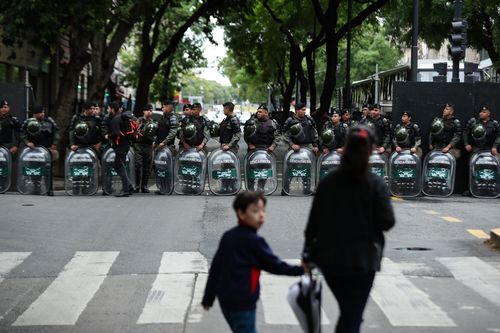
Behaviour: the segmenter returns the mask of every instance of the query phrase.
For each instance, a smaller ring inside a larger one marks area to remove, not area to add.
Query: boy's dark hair
[[[263,192],[245,191],[243,191],[238,194],[233,202],[233,209],[236,211],[240,210],[244,212],[248,207],[251,204],[256,203],[260,200],[262,200],[265,207],[267,201],[265,197]]]

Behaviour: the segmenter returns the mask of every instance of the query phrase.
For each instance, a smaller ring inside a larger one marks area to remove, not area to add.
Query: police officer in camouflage
[[[16,154],[19,146],[20,140],[20,133],[21,125],[19,121],[16,117],[12,116],[10,112],[10,108],[9,104],[7,100],[0,100],[0,146],[3,146],[9,150],[11,154]]]
[[[452,104],[448,103],[444,105],[442,113],[442,118],[435,118],[431,124],[431,127],[429,137],[429,150],[439,150],[445,153],[449,153],[457,159],[461,156],[460,150],[456,147],[462,138],[462,127],[460,122],[454,115],[455,110]]]
[[[77,114],[72,117],[69,127],[69,141],[71,150],[75,151],[79,148],[91,148],[98,152],[100,151],[102,139],[102,122],[100,118],[95,115],[95,103],[84,102],[82,106],[83,109],[81,114]]]
[[[223,112],[226,117],[219,125],[220,136],[220,140],[221,148],[226,151],[230,150],[237,154],[239,147],[239,141],[241,137],[241,131],[240,122],[238,118],[233,114],[234,110],[234,104],[230,102],[223,103]]]
[[[369,116],[363,119],[360,123],[368,126],[373,128],[377,138],[376,143],[376,148],[377,152],[381,154],[383,153],[387,156],[389,156],[391,152],[391,144],[390,140],[391,130],[391,124],[389,120],[382,116],[381,111],[381,106],[378,104],[372,104],[369,109]]]
[[[500,127],[499,123],[491,118],[491,108],[484,106],[480,109],[478,118],[471,118],[467,124],[463,136],[465,148],[468,152],[476,153],[482,151],[490,151],[492,155],[498,157],[498,150],[500,147]]]
[[[394,130],[393,140],[393,144],[396,152],[400,152],[404,149],[409,149],[411,153],[415,154],[420,158],[422,157],[421,140],[421,131],[419,125],[413,122],[412,112],[408,111],[403,111],[401,119],[401,123],[396,126]]]
[[[166,146],[171,150],[174,157],[176,153],[175,143],[175,139],[177,134],[178,128],[178,120],[177,116],[174,111],[174,102],[171,100],[165,100],[162,104],[162,109],[163,113],[158,123],[158,130],[155,142],[155,148],[160,149]]]
[[[51,169],[53,165],[53,162],[58,160],[59,155],[57,149],[57,145],[60,139],[59,129],[54,120],[50,117],[46,117],[44,108],[41,106],[35,106],[33,109],[33,117],[26,120],[23,124],[21,130],[21,137],[25,145],[31,149],[35,148],[37,146],[41,146],[49,149],[51,156]],[[33,123],[34,122],[38,122],[39,130],[35,132],[28,130],[28,124]],[[53,173],[51,173],[52,177],[51,178],[47,195],[49,196],[53,196]]]
[[[342,153],[346,135],[349,128],[345,122],[342,122],[339,114],[337,110],[333,111],[331,116],[330,121],[325,124],[325,128],[320,138],[322,145],[323,152],[326,156],[330,151],[335,151],[340,154]]]
[[[138,119],[138,123],[141,133],[134,145],[135,169],[135,182],[136,180],[135,192],[149,193],[148,182],[151,172],[153,153],[153,145],[158,128],[158,124],[152,119],[153,111],[153,105],[147,104],[143,109],[143,116]]]
[[[192,105],[191,116],[187,117],[183,123],[180,133],[180,141],[184,149],[189,149],[194,146],[198,151],[205,150],[206,144],[210,140],[210,136],[209,121],[207,117],[201,114],[202,108],[200,103],[195,103]]]

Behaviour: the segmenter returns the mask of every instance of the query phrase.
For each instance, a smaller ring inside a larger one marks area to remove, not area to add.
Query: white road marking
[[[120,252],[77,252],[70,262],[65,266],[63,270],[40,297],[13,323],[13,326],[54,325],[74,325],[104,280],[111,266]]]
[[[208,276],[208,275],[204,273],[198,274],[196,279],[195,288],[188,317],[188,323],[197,323],[201,322],[203,315],[204,310],[201,304]]]
[[[0,252],[0,284],[9,273],[11,271],[25,260],[32,252]]]

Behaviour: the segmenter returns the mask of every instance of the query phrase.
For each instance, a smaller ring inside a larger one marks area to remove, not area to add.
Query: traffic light
[[[434,63],[433,65],[434,69],[438,74],[438,75],[433,77],[433,82],[446,82],[447,80],[447,66],[448,66],[447,62],[443,62],[445,63]]]
[[[465,58],[466,43],[467,35],[467,30],[468,26],[466,20],[458,20],[452,22],[452,26],[450,38],[450,53],[452,58],[455,59],[460,60]]]

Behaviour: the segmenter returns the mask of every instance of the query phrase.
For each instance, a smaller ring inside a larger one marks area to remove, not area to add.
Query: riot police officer
[[[396,152],[400,152],[404,149],[408,149],[415,154],[420,158],[422,157],[421,140],[421,131],[419,125],[413,122],[412,112],[408,111],[403,111],[401,119],[401,123],[396,126],[394,130],[393,140],[393,144]]]
[[[322,133],[320,140],[321,139],[323,151],[324,154],[328,154],[330,151],[334,150],[339,154],[343,152],[343,148],[345,141],[346,134],[348,130],[348,126],[346,123],[342,122],[339,114],[336,110],[332,113],[330,121],[325,124],[325,129]]]
[[[383,153],[387,156],[390,155],[391,150],[390,135],[391,129],[391,125],[390,121],[381,115],[381,106],[378,104],[372,104],[369,109],[369,115],[364,119],[362,119],[361,123],[373,128],[377,138],[376,142],[377,152],[381,154]]]
[[[200,103],[194,103],[192,106],[191,116],[187,117],[183,123],[180,133],[180,140],[184,149],[189,149],[192,147],[196,147],[197,151],[204,150],[206,145],[210,138],[209,121],[207,117],[201,114],[202,108]]]
[[[102,135],[101,131],[102,123],[101,119],[95,115],[95,103],[86,102],[82,104],[83,110],[81,114],[77,114],[72,117],[69,127],[69,134],[70,150],[75,151],[79,148],[93,148],[98,152],[101,148]]]
[[[163,113],[158,123],[158,130],[155,142],[155,148],[160,149],[166,146],[171,150],[173,155],[177,154],[176,153],[175,144],[175,139],[177,134],[178,128],[178,121],[177,116],[174,111],[174,102],[171,100],[165,100],[162,104],[162,109]]]
[[[58,160],[59,155],[57,149],[57,145],[60,139],[58,126],[51,117],[46,117],[44,108],[41,106],[35,106],[33,109],[33,118],[29,118],[23,123],[21,131],[21,137],[26,146],[32,149],[38,146],[48,148],[51,154],[51,169],[53,165],[53,162]],[[49,187],[47,194],[49,196],[53,196],[53,177],[51,172],[51,177]],[[38,123],[39,130],[35,131],[29,131],[28,124]]]
[[[483,106],[480,110],[478,119],[472,117],[467,124],[463,136],[465,148],[468,152],[491,151],[492,155],[497,156],[500,145],[500,124],[495,120],[491,119],[491,111],[489,107]]]
[[[148,184],[152,163],[152,159],[153,145],[158,128],[158,124],[152,119],[153,109],[153,105],[147,104],[143,109],[143,116],[138,119],[138,124],[141,134],[134,145],[135,161],[135,179],[136,183],[135,192],[149,193]]]
[[[317,154],[319,149],[319,140],[317,130],[315,126],[315,123],[311,116],[306,115],[306,105],[299,101],[295,106],[296,113],[293,117],[289,117],[286,121],[283,128],[284,132],[283,137],[284,140],[294,152],[298,152],[302,148],[310,149],[315,154]],[[303,194],[311,194],[311,181],[310,176],[303,178]],[[281,194],[285,194],[284,190]]]
[[[462,137],[462,127],[460,122],[454,115],[454,106],[448,103],[444,105],[442,113],[442,118],[435,118],[431,124],[431,127],[429,137],[429,150],[440,150],[444,153],[449,153],[457,159],[461,156],[460,150],[456,148]]]
[[[261,104],[258,108],[255,116],[248,120],[245,124],[245,133],[244,138],[248,146],[248,152],[259,148],[266,149],[270,152],[273,152],[278,143],[278,137],[276,133],[278,126],[276,121],[269,118],[269,112],[267,107],[265,104]]]
[[[9,104],[7,100],[2,100],[0,103],[0,145],[3,146],[9,150],[11,154],[15,154],[18,149],[20,141],[20,133],[21,125],[18,119],[10,114],[10,109]]]
[[[221,122],[219,126],[220,136],[220,140],[221,148],[226,151],[231,149],[236,155],[239,148],[239,141],[241,137],[241,131],[240,122],[238,118],[233,114],[234,110],[234,104],[230,102],[223,103],[223,111],[226,118]]]
[[[341,113],[340,114],[340,121],[344,124],[346,124],[348,128],[352,126],[351,114],[349,109],[342,109]]]
[[[133,117],[128,111],[124,112],[122,106],[115,102],[110,104],[110,108],[113,109],[112,113],[113,117],[110,122],[110,134],[112,142],[112,147],[115,153],[115,162],[114,167],[122,182],[122,191],[114,196],[118,197],[127,197],[133,194],[134,190],[126,171],[126,158],[129,151],[131,142],[124,134],[127,128],[127,124]]]

